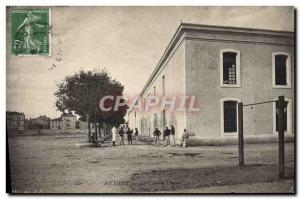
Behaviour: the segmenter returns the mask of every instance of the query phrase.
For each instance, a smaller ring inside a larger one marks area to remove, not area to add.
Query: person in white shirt
[[[115,146],[116,138],[117,130],[114,126],[111,131],[112,131],[112,142],[113,146]]]
[[[186,147],[187,145],[187,143],[189,135],[186,129],[184,129],[184,132],[181,139],[182,141],[181,145],[182,147]]]

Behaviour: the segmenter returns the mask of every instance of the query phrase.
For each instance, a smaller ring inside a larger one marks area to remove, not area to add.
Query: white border
[[[201,0],[198,1],[194,0],[183,0],[161,1],[155,0],[151,1],[147,0],[127,0],[123,1],[117,0],[87,0],[83,1],[75,0],[52,0],[51,3],[46,0],[23,0],[22,4],[27,6],[42,5],[46,6],[50,5],[71,6],[93,6],[97,5],[104,6],[104,5],[108,6],[133,5],[146,5],[150,6],[159,5],[171,5],[176,6],[180,5],[201,6],[234,6],[238,5],[243,6],[293,6],[300,7],[300,0],[288,0],[284,1],[280,0],[256,0],[248,1],[250,0],[243,1],[231,0],[233,1],[215,0],[210,0],[209,2]],[[0,58],[2,65],[0,72],[2,79],[2,84],[0,84],[0,87],[2,91],[2,96],[0,102],[2,110],[2,116],[0,120],[1,129],[5,129],[5,124],[6,96],[6,53],[6,25],[0,26],[0,38],[3,40],[0,43],[2,45],[1,49]],[[5,24],[6,20],[5,18],[6,14],[6,10],[5,6],[9,6],[20,5],[20,0],[5,0],[0,2],[1,6],[1,21]],[[5,191],[6,184],[5,177],[6,175],[5,164],[2,164],[1,169],[1,196],[4,198],[10,198],[10,195],[6,194]],[[4,161],[6,154],[5,143],[2,144],[1,156]],[[37,196],[30,195],[26,195],[26,197],[36,199],[43,198],[46,196],[40,195],[35,195]],[[116,195],[109,197],[116,198],[133,198],[130,196],[120,196]],[[1,133],[0,136],[2,141],[5,142],[6,138],[5,133]],[[48,195],[47,198],[57,198],[57,196],[53,195]],[[263,199],[266,197],[257,195],[255,197],[259,199]],[[64,195],[63,198],[71,198],[75,196],[73,196]],[[186,198],[186,196],[182,195],[183,196],[177,195],[176,198]],[[87,198],[91,196],[77,196],[75,197],[82,198]],[[157,196],[158,199],[162,199],[166,197],[162,195],[163,196]],[[250,194],[249,196],[243,196],[246,198],[253,198]],[[297,25],[299,28],[299,20],[296,20]],[[300,106],[297,106],[297,111],[300,110]],[[298,117],[296,122],[300,121],[300,117]],[[139,196],[142,198],[146,198],[148,196]],[[298,69],[297,73],[298,77],[300,73]],[[299,183],[297,183],[297,187],[299,191]],[[297,91],[300,91],[300,90],[298,85]],[[299,177],[299,171],[296,177]],[[215,198],[215,195],[210,197]],[[298,50],[296,54],[300,53]],[[298,135],[297,140],[300,139]],[[297,34],[298,36],[299,32],[298,30]],[[299,146],[297,150],[298,153]],[[299,18],[299,11],[298,16]]]

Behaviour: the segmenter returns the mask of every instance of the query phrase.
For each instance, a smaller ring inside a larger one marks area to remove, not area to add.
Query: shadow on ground
[[[277,165],[272,165],[257,164],[253,165],[249,165],[242,167],[237,166],[217,167],[202,168],[188,169],[177,169],[159,170],[155,170],[147,172],[133,174],[131,178],[131,188],[132,192],[149,192],[170,191],[187,189],[202,188],[207,187],[231,185],[241,184],[248,183],[246,184],[256,183],[273,182],[278,180],[278,169]],[[294,172],[292,167],[286,167],[286,175],[285,175],[287,179],[294,179]]]

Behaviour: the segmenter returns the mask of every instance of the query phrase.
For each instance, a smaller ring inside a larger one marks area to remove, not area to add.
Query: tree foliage
[[[65,79],[58,85],[58,89],[55,93],[56,98],[57,96],[56,106],[58,110],[62,112],[69,111],[69,112],[73,111],[83,119],[88,120],[90,119],[90,122],[98,121],[107,123],[113,125],[117,125],[124,122],[124,117],[127,110],[127,106],[123,106],[118,109],[118,111],[113,111],[113,110],[104,112],[99,109],[99,103],[101,98],[107,95],[115,96],[113,100],[106,100],[105,106],[113,105],[114,107],[116,96],[122,96],[123,94],[124,87],[121,83],[114,79],[104,70],[85,71],[81,70],[73,75],[65,77]]]

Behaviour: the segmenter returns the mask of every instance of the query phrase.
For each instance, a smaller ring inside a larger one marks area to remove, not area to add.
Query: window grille
[[[227,52],[223,53],[223,83],[226,84],[235,84],[237,83],[236,70],[236,61],[237,53],[233,52]]]

